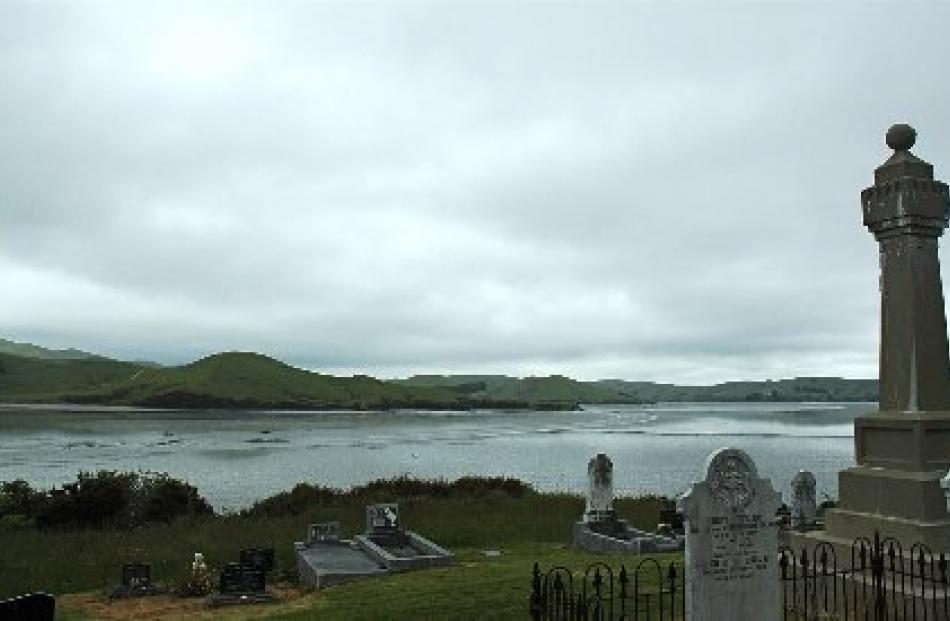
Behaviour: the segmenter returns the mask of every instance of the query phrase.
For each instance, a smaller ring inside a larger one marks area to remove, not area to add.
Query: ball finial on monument
[[[886,134],[886,144],[896,151],[907,151],[914,146],[917,134],[915,129],[909,125],[904,123],[891,125]]]

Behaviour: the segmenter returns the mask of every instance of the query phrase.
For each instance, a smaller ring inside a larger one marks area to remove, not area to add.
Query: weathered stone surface
[[[817,515],[817,501],[816,480],[814,474],[807,470],[800,470],[793,478],[791,482],[791,517],[792,527],[801,530],[807,530],[815,526]]]
[[[599,453],[588,462],[588,476],[589,486],[585,514],[585,521],[594,522],[616,519],[613,507],[614,492],[613,487],[613,463],[606,454]]]
[[[907,125],[891,127],[886,141],[896,151],[875,173],[875,184],[861,193],[864,222],[880,244],[881,294],[880,410],[884,412],[950,411],[950,367],[946,319],[936,240],[944,233],[950,219],[950,193],[946,184],[934,179],[933,167],[909,152],[917,133]]]
[[[880,411],[855,419],[855,456],[858,466],[839,472],[839,506],[825,512],[825,530],[813,538],[845,546],[856,537],[871,537],[876,530],[899,541],[906,548],[921,542],[936,552],[950,552],[950,515],[940,481],[950,467],[950,359],[937,242],[950,221],[950,193],[946,184],[934,179],[933,166],[910,153],[917,134],[910,126],[898,125],[888,130],[887,144],[896,151],[875,172],[875,184],[860,193],[864,222],[880,244],[881,341],[880,346]]]
[[[575,523],[572,529],[572,540],[574,545],[590,552],[598,553],[617,552],[641,553],[674,551],[683,547],[681,538],[650,533],[632,528],[626,520],[619,519],[613,507],[613,463],[606,454],[599,453],[589,461],[587,470],[589,485],[586,507],[582,520]]]
[[[754,462],[746,452],[733,448],[723,448],[710,455],[705,464],[705,480],[692,484],[691,488],[678,502],[685,516],[686,528],[686,617],[688,621],[729,621],[749,619],[770,621],[779,619],[779,585],[777,561],[777,528],[774,518],[776,511],[781,504],[781,495],[774,490],[769,480],[758,477]]]

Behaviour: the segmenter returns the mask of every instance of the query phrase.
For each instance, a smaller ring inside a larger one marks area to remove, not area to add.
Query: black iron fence
[[[898,540],[875,533],[873,538],[859,537],[850,546],[821,542],[796,552],[787,547],[780,548],[778,554],[781,618],[786,621],[950,621],[950,560],[945,553],[935,553],[925,545],[917,543],[905,549]],[[594,563],[578,573],[560,565],[543,571],[536,562],[531,576],[530,617],[536,621],[608,621],[619,620],[642,621],[673,621],[685,618],[685,569],[679,559],[663,560],[641,557],[631,572],[622,564],[617,572],[605,563]]]
[[[885,621],[950,621],[950,595],[948,591],[948,561],[943,553],[935,554],[925,545],[915,544],[906,551],[897,540],[875,534],[873,539],[857,538],[848,549],[823,542],[815,545],[810,551],[805,548],[796,553],[785,546],[779,550],[779,564],[782,589],[782,613],[785,620],[806,620],[819,619]],[[843,550],[848,558],[837,558]]]
[[[617,573],[605,563],[594,563],[581,572],[574,573],[566,567],[558,566],[543,572],[536,562],[533,567],[531,583],[532,587],[529,606],[531,618],[537,621],[608,621],[619,620],[642,621],[671,621],[684,618],[685,601],[684,570],[681,562],[644,558],[637,563],[630,573],[623,564]]]

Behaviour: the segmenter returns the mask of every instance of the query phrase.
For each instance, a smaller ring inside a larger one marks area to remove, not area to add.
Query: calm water
[[[764,476],[787,495],[788,481],[800,467],[815,472],[820,493],[836,494],[837,470],[853,465],[853,416],[875,410],[875,404],[732,404],[682,403],[651,406],[586,406],[583,412],[264,412],[170,411],[10,406],[0,406],[0,481],[21,478],[43,488],[74,480],[77,471],[102,469],[163,471],[190,482],[219,509],[237,509],[302,481],[343,488],[375,479],[406,474],[418,477],[451,479],[466,475],[512,476],[530,482],[539,489],[583,492],[586,488],[586,463],[595,452],[606,452],[614,461],[615,490],[624,496],[645,493],[679,494],[698,476],[705,457],[718,446],[736,446],[750,453]]]

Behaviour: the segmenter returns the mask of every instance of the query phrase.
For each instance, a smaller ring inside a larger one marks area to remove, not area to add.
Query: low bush
[[[257,502],[249,508],[241,511],[241,516],[292,516],[299,515],[314,507],[338,505],[356,499],[367,502],[384,502],[392,499],[470,497],[498,494],[512,498],[519,498],[534,491],[530,485],[517,479],[498,477],[463,477],[454,481],[423,479],[402,476],[389,479],[379,479],[346,491],[303,483],[296,485],[290,492],[282,492]]]
[[[112,527],[129,528],[152,522],[167,522],[182,516],[213,516],[211,505],[199,495],[195,487],[164,474],[119,472],[102,470],[96,473],[80,472],[76,481],[45,492],[34,490],[23,480],[0,483],[0,518],[9,523],[11,516],[19,516],[24,520],[34,521],[40,528]]]

